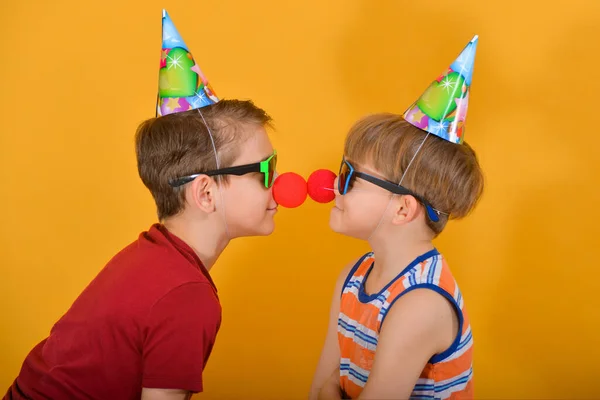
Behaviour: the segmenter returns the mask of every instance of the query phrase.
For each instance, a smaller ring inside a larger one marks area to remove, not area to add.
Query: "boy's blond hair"
[[[382,173],[387,180],[398,184],[406,170],[402,185],[427,201],[437,210],[442,212],[438,223],[426,218],[427,224],[436,237],[443,230],[449,218],[463,218],[474,209],[483,191],[484,179],[475,151],[465,142],[461,145],[451,143],[431,134],[424,143],[426,133],[404,120],[402,116],[384,113],[367,116],[353,125],[346,138],[344,154],[349,161],[359,164],[369,164]],[[408,165],[422,143],[423,145],[407,170]]]

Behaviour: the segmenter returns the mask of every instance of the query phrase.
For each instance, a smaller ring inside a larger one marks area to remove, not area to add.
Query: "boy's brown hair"
[[[246,128],[250,125],[269,126],[272,120],[264,110],[254,105],[252,101],[232,100],[221,100],[215,104],[205,107],[149,119],[140,124],[135,134],[135,144],[139,176],[150,191],[155,201],[159,220],[174,216],[183,210],[185,202],[185,185],[175,189],[168,184],[169,180],[197,173],[216,169],[217,165],[213,148],[207,125],[212,133],[216,150],[219,157],[219,168],[230,167],[240,152],[240,144],[247,140]],[[227,176],[220,176],[218,182],[227,183]]]
[[[442,212],[437,223],[426,217],[427,224],[436,236],[441,233],[449,218],[463,218],[473,210],[483,192],[484,184],[483,174],[474,151],[465,141],[460,145],[449,142],[431,134],[424,143],[427,133],[405,121],[401,115],[384,113],[367,116],[356,123],[350,130],[346,138],[344,154],[349,161],[359,164],[369,164],[382,173],[387,180],[398,183],[419,147],[423,143],[402,181],[402,185],[427,201],[436,209]]]

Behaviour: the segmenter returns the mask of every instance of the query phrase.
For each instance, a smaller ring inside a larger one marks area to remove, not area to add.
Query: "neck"
[[[394,277],[407,267],[414,259],[430,250],[434,249],[431,239],[427,235],[423,235],[422,232],[414,232],[407,229],[403,232],[396,232],[393,234],[385,234],[372,238],[369,242],[377,260],[371,273],[384,278],[390,278]]]
[[[195,217],[191,216],[185,211],[181,214],[167,219],[161,222],[173,234],[178,237],[191,247],[200,259],[207,270],[210,270],[228,244],[229,239],[222,220],[213,217],[209,215],[204,215],[200,217]]]

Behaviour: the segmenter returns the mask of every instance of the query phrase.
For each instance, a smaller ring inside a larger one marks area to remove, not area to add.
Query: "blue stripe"
[[[367,381],[367,377],[363,377],[365,376],[363,375],[351,368],[349,370],[349,374],[360,380],[361,382],[366,383]]]
[[[373,344],[375,346],[377,346],[378,342],[378,340],[368,335],[361,331],[357,330],[354,334],[359,338],[365,341],[366,342]]]
[[[357,327],[348,323],[344,321],[340,318],[338,318],[338,325],[339,325],[343,328],[357,337],[369,343],[376,345],[378,344],[378,339],[371,336],[359,330],[357,330]]]
[[[367,382],[368,376],[364,375],[353,369],[350,365],[350,364],[349,364],[344,363],[340,364],[340,371],[348,371],[350,375],[354,376],[356,378],[365,383]]]
[[[459,343],[456,350],[458,351],[459,350],[466,346],[470,341],[472,338],[472,330],[467,336],[463,342]]]
[[[459,289],[457,299],[457,303],[460,307],[460,303],[462,296],[462,295]]]
[[[377,344],[377,339],[375,339],[368,335],[360,331],[357,331],[355,326],[349,325],[343,321],[339,321],[339,325],[347,331],[354,335],[356,337],[368,343],[370,343],[376,346]]]
[[[356,327],[352,325],[347,323],[343,320],[340,318],[338,318],[338,325],[342,327],[344,329],[351,333],[354,333],[356,329]]]
[[[449,383],[442,386],[434,387],[434,385],[416,385],[412,392],[417,391],[432,390],[432,389],[436,392],[440,392],[463,383],[466,383],[472,376],[472,369],[471,372],[468,376],[459,379],[455,381]],[[411,399],[431,399],[435,397],[431,395],[419,395],[411,394]]]
[[[415,270],[414,268],[412,272],[411,276],[412,274],[412,279],[414,284],[418,284],[417,283],[416,277],[417,271],[416,267]]]
[[[383,317],[387,311],[389,304],[387,307],[385,303],[384,303],[380,309],[379,312],[379,316],[382,317],[378,319],[382,320],[383,318]]]
[[[353,279],[347,286],[347,288],[351,288],[354,287],[359,288],[361,283],[362,282],[358,279]]]
[[[414,390],[430,390],[434,388],[434,384],[416,384],[414,388]]]
[[[433,283],[435,272],[437,265],[438,257],[433,257],[431,261],[429,272],[427,278],[427,283]]]
[[[442,391],[458,385],[464,383],[468,382],[472,376],[472,369],[469,374],[470,375],[468,375],[457,380],[444,385],[435,387],[435,392],[440,392]]]

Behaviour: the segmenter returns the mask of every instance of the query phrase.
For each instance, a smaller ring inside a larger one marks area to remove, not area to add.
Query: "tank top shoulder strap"
[[[372,264],[374,260],[374,252],[369,252],[365,254],[357,261],[348,274],[346,278],[343,286],[341,295],[347,287],[356,284],[360,284],[364,278],[366,273]]]
[[[436,287],[439,283],[439,278],[443,270],[443,258],[437,250],[433,250],[424,254],[413,261],[397,278],[388,288],[390,301],[407,291],[409,291],[415,286],[420,286],[424,284],[429,284]]]
[[[381,311],[381,327],[389,310],[394,304],[398,300],[404,295],[413,290],[424,288],[431,289],[445,296],[448,269],[444,259],[437,250],[433,250],[424,254],[413,261],[388,287],[386,293],[386,300],[382,306]],[[440,282],[442,277],[444,277],[444,283]]]
[[[453,296],[457,295],[458,288],[446,261],[442,255],[437,253],[430,253],[428,257],[424,257],[417,262],[389,287],[390,299],[393,299],[399,295],[414,289],[423,287],[446,292]]]

